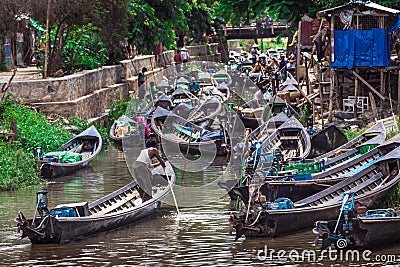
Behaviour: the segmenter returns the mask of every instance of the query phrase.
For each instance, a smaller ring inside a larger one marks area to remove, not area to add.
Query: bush
[[[9,190],[16,189],[20,187],[29,185],[38,184],[41,180],[39,176],[39,165],[37,161],[30,155],[21,149],[16,149],[9,144],[0,143],[0,191],[5,190]]]
[[[0,124],[4,129],[8,129],[11,121],[14,120],[18,129],[16,145],[21,149],[30,154],[37,147],[42,147],[44,152],[54,151],[55,150],[72,138],[72,134],[66,130],[62,128],[61,123],[55,124],[49,124],[44,116],[40,113],[30,109],[22,105],[15,104],[8,100],[4,102],[0,103],[0,109],[3,111],[0,115]]]

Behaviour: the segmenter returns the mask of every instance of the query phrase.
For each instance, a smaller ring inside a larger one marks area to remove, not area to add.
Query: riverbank
[[[5,101],[0,103],[0,131],[2,138],[0,138],[0,191],[17,189],[31,185],[38,184],[44,182],[40,176],[40,161],[34,158],[34,150],[38,147],[42,147],[44,153],[57,150],[62,145],[72,138],[73,134],[66,129],[69,128],[75,129],[76,132],[80,132],[89,127],[89,122],[75,118],[67,119],[60,117],[49,123],[47,118],[41,113],[31,109],[21,104],[17,104],[12,100],[10,95]],[[103,139],[108,137],[108,127],[102,128],[97,125],[98,130],[102,134]],[[123,108],[115,107],[115,116],[118,116]]]

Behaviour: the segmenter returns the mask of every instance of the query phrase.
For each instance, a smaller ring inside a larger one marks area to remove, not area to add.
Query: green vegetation
[[[41,180],[39,176],[38,170],[41,164],[34,159],[33,160],[32,154],[27,153],[23,150],[10,144],[0,141],[0,154],[2,155],[0,158],[0,191],[17,189],[21,187],[40,183]]]
[[[107,60],[107,51],[103,43],[98,35],[98,29],[89,24],[77,29],[70,34],[70,37],[66,43],[63,49],[63,69],[68,70],[72,72],[78,72],[82,70],[88,70],[98,68],[106,64]]]
[[[40,183],[42,180],[39,175],[40,162],[34,159],[34,148],[41,147],[44,153],[50,152],[56,150],[62,145],[72,138],[72,134],[64,128],[67,126],[73,125],[78,128],[80,133],[91,125],[86,121],[75,118],[68,120],[60,118],[53,123],[49,123],[44,115],[36,111],[19,104],[16,104],[12,101],[10,95],[4,101],[0,103],[0,131],[3,135],[7,135],[10,130],[10,126],[14,121],[17,129],[16,139],[9,143],[4,139],[0,139],[0,190],[11,190],[26,186]],[[101,128],[99,125],[95,125],[105,141],[108,136],[108,129]]]
[[[345,134],[349,142],[350,141],[352,140],[364,132],[366,130],[359,129],[353,130],[349,129],[345,131]]]
[[[49,124],[43,115],[37,112],[29,109],[22,105],[14,104],[8,97],[4,102],[0,103],[0,128],[6,135],[10,129],[10,125],[14,120],[17,130],[17,135],[16,140],[9,144],[2,140],[0,142],[0,152],[2,156],[0,158],[0,190],[8,190],[15,189],[19,187],[38,183],[42,180],[38,177],[40,164],[34,159],[33,155],[35,147],[42,147],[45,153],[56,149],[71,138],[72,134],[67,131],[62,129],[60,123],[53,124]]]

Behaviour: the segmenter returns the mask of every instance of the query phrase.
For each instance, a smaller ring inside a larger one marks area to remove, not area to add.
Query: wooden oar
[[[178,217],[179,215],[179,210],[175,195],[173,189],[169,176],[167,172],[167,168],[165,166],[164,171],[167,178],[168,183],[171,191],[171,195],[172,194],[175,205],[177,212]]]

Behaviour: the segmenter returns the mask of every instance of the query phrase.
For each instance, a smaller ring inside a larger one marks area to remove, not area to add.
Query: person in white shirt
[[[152,186],[151,182],[153,176],[150,168],[154,166],[151,159],[155,156],[159,162],[164,169],[166,167],[165,163],[156,147],[158,142],[154,139],[149,139],[146,143],[147,148],[142,150],[139,155],[134,164],[134,168],[133,169],[135,178],[140,188],[139,192],[142,198],[143,202],[147,201],[147,200],[151,199],[152,193]]]

